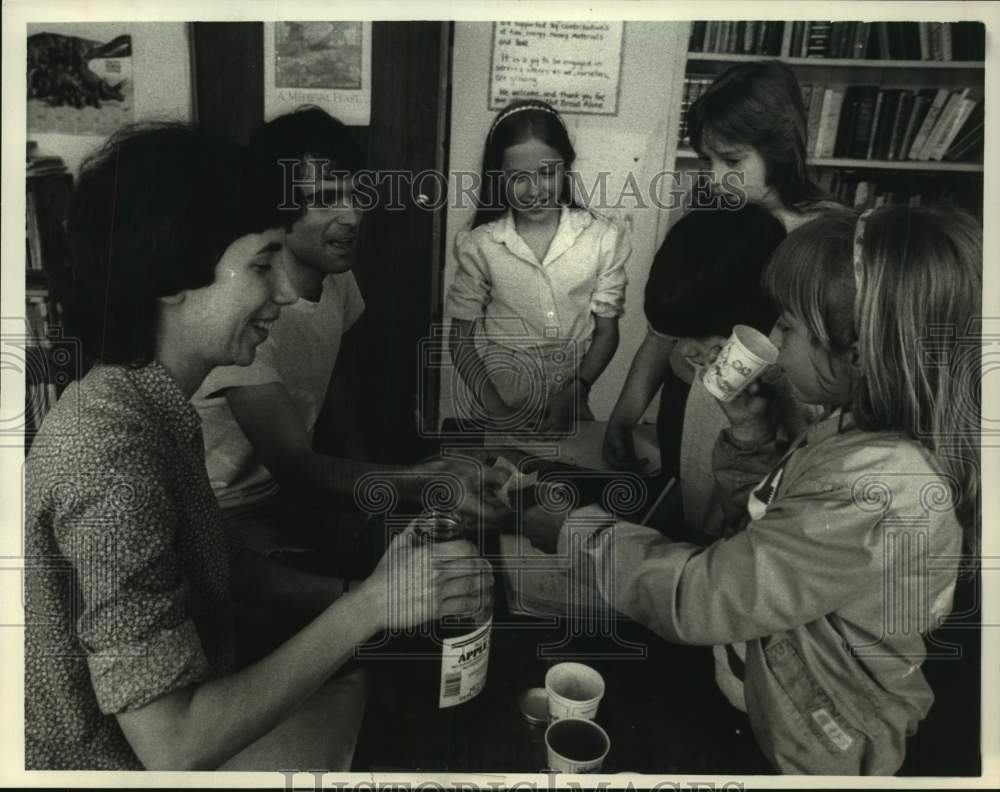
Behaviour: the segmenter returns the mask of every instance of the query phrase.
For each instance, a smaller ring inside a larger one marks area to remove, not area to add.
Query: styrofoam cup
[[[706,368],[703,380],[706,389],[717,399],[724,402],[730,401],[743,391],[769,367],[776,363],[780,351],[765,335],[753,328],[745,325],[737,325],[713,363]]]
[[[545,675],[545,688],[548,699],[549,716],[550,722],[565,718],[575,718],[592,719],[596,716],[597,710],[605,691],[605,684],[601,675],[595,670],[581,663],[566,662],[553,665]]]
[[[610,738],[602,727],[590,720],[579,718],[565,718],[551,723],[545,733],[545,740],[549,769],[574,774],[599,772],[611,746]]]

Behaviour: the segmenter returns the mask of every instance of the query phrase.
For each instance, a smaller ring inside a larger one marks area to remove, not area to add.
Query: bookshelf
[[[985,69],[985,61],[941,61],[907,60],[791,57],[784,55],[772,56],[743,54],[688,52],[688,61],[731,63],[750,62],[770,57],[776,57],[791,66],[826,67],[839,67],[848,66],[854,68],[902,69],[955,70],[975,71]]]
[[[818,158],[810,157],[807,161],[810,166],[821,168],[828,167],[857,169],[888,170],[966,173],[982,173],[984,166],[980,163],[958,163],[927,161],[897,161],[842,158]],[[698,154],[690,148],[679,148],[676,157],[681,160],[698,160]]]
[[[982,174],[985,29],[977,23],[795,22],[692,22],[684,82],[676,166],[695,169],[698,158],[686,139],[685,111],[720,73],[736,64],[776,59],[791,67],[799,81],[810,128],[807,160],[820,184],[843,201],[861,207],[899,200],[914,203],[957,203],[982,218]]]
[[[64,225],[73,180],[59,158],[33,156],[29,150],[26,184],[25,253],[25,333],[24,338],[25,382],[25,451],[29,449],[45,415],[53,405],[65,386],[74,378],[79,357],[77,344],[63,336],[64,296],[71,294],[72,278],[68,262]]]

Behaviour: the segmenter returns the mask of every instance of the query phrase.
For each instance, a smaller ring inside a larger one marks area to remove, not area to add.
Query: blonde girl
[[[972,322],[980,310],[982,279],[981,229],[965,214],[914,207],[888,207],[860,217],[847,211],[829,214],[798,228],[779,247],[765,275],[765,287],[782,311],[774,336],[781,353],[777,362],[800,401],[824,407],[824,416],[787,447],[778,444],[768,393],[761,386],[723,406],[731,424],[717,439],[714,454],[716,479],[727,510],[743,515],[746,528],[705,548],[668,541],[649,529],[614,521],[591,507],[564,520],[539,510],[528,516],[529,534],[538,545],[577,546],[577,532],[589,549],[577,563],[596,564],[602,595],[614,607],[673,641],[717,646],[725,675],[716,677],[731,703],[747,712],[759,744],[776,769],[788,773],[893,774],[903,762],[906,742],[933,704],[934,695],[920,668],[926,652],[923,639],[951,610],[961,550],[975,555],[979,532],[979,342]]]

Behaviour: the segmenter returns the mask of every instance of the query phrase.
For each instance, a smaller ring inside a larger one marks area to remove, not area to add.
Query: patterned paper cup
[[[595,670],[581,663],[565,662],[552,666],[545,675],[545,688],[548,698],[549,720],[555,721],[565,718],[593,719],[596,715],[598,707],[605,691],[605,684],[601,675]]]
[[[545,739],[549,769],[561,772],[574,774],[599,772],[611,746],[610,738],[604,729],[589,719],[567,718],[552,723],[545,732]]]
[[[713,363],[706,368],[703,380],[706,388],[716,399],[725,402],[731,401],[770,366],[776,363],[779,351],[767,337],[752,327],[737,324],[732,334]]]

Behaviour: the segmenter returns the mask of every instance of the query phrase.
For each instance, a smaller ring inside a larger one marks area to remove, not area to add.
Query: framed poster
[[[624,22],[552,21],[494,21],[489,94],[489,110],[499,110],[515,99],[528,98],[544,100],[562,113],[617,115],[624,28]]]
[[[67,27],[54,24],[28,26],[27,51],[27,128],[29,133],[55,133],[89,136],[105,136],[132,122],[134,117],[134,90],[131,34],[103,38],[96,24],[93,36],[71,35]],[[73,25],[72,31],[79,34],[81,25]]]
[[[317,105],[347,125],[366,126],[370,120],[371,96],[371,22],[352,21],[336,22],[280,22],[264,23],[264,59],[265,65],[264,110],[265,121],[306,104]]]

